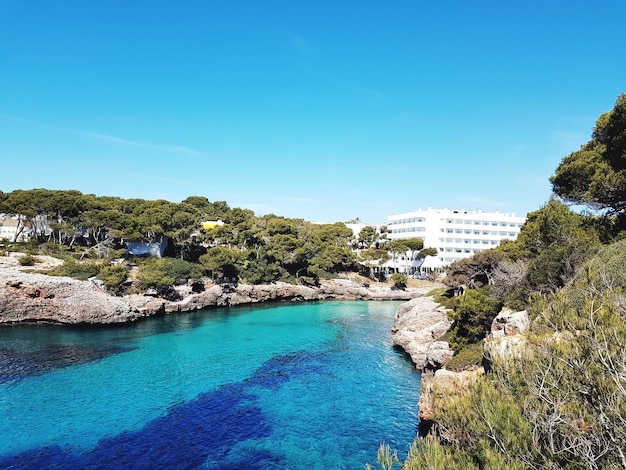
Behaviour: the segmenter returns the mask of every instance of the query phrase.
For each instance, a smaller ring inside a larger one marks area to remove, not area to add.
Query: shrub
[[[268,261],[264,259],[255,259],[249,261],[244,269],[241,273],[242,278],[247,282],[251,284],[263,284],[278,280],[288,274],[285,270],[276,264],[272,263],[268,263]]]
[[[500,311],[503,305],[502,301],[491,296],[490,291],[488,287],[477,289],[470,289],[462,296],[457,297],[456,306],[448,314],[450,319],[454,321],[451,331],[450,345],[454,350],[459,351],[464,347],[470,344],[473,344],[483,339],[490,328],[493,320]]]
[[[473,344],[469,345],[458,351],[446,365],[446,369],[457,372],[470,369],[475,366],[481,366],[483,359],[483,345],[481,341]]]
[[[116,266],[104,266],[97,275],[97,278],[103,281],[107,291],[116,295],[120,294],[123,290],[123,285],[128,277],[127,269],[123,266],[118,265]]]
[[[33,256],[30,254],[26,254],[19,258],[19,261],[20,265],[25,266],[32,266],[37,262],[37,258]]]
[[[62,276],[66,276],[81,280],[86,280],[97,275],[100,270],[100,265],[92,262],[81,262],[77,261],[72,258],[67,258],[62,265],[60,265],[48,271],[48,275]]]
[[[145,263],[139,267],[137,278],[138,286],[143,289],[153,288],[160,290],[172,286],[177,278],[172,275],[168,275],[164,266],[160,263],[148,262],[150,263]]]
[[[200,279],[202,276],[202,270],[199,264],[176,258],[161,258],[154,260],[154,263],[163,268],[167,276],[173,277],[176,279]]]
[[[393,273],[390,279],[393,284],[394,287],[399,289],[403,289],[407,287],[408,277],[400,273]]]
[[[199,260],[204,270],[207,274],[216,278],[225,276],[230,277],[237,277],[243,263],[244,259],[241,252],[229,249],[221,246],[217,246],[208,250],[206,254],[200,256]]]

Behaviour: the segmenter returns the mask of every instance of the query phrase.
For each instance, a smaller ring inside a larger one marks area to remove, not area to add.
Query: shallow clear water
[[[391,347],[390,330],[398,302],[330,302],[211,310],[152,319],[138,324],[112,328],[86,329],[44,326],[0,328],[0,468],[132,468],[363,469],[366,462],[374,464],[379,443],[386,442],[405,456],[417,430],[417,405],[420,376],[406,357]]]

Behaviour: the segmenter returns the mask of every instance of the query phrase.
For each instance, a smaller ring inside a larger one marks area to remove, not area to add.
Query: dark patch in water
[[[242,382],[223,386],[215,391],[205,393],[186,403],[172,407],[167,414],[150,422],[140,430],[123,433],[112,438],[102,439],[94,449],[81,454],[55,446],[36,448],[15,456],[0,456],[0,468],[22,469],[69,468],[151,469],[156,468],[181,469],[204,467],[218,469],[250,469],[285,468],[284,457],[266,450],[243,450],[232,456],[231,451],[236,444],[248,440],[261,440],[271,435],[271,428],[258,405],[253,389],[258,387],[274,389],[295,373],[303,372],[309,366],[303,367],[304,354],[297,353],[271,359],[258,369],[252,377]]]
[[[95,362],[108,356],[125,352],[132,350],[132,348],[116,346],[112,346],[104,348],[96,348],[78,345],[63,345],[52,345],[36,351],[22,352],[4,348],[0,348],[0,383],[5,383],[22,379],[30,376],[42,374],[61,368]]]
[[[330,375],[324,366],[326,355],[318,353],[310,353],[306,351],[297,351],[291,354],[276,356],[265,362],[260,368],[256,370],[254,375],[245,381],[251,386],[257,386],[271,390],[276,390],[284,383],[297,376],[308,375],[318,377],[324,375]]]

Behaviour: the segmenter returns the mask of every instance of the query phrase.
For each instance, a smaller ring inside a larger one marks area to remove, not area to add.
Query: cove
[[[399,302],[335,301],[319,303],[291,304],[216,309],[157,318],[121,327],[84,329],[53,326],[18,326],[0,329],[0,445],[0,468],[139,468],[356,469],[375,463],[379,443],[386,442],[404,458],[416,434],[420,377],[409,360],[391,346],[390,331]]]

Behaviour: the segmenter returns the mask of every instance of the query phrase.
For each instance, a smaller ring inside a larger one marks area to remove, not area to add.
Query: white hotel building
[[[515,240],[526,218],[517,216],[513,213],[492,212],[440,209],[433,209],[429,207],[426,211],[419,209],[418,211],[388,216],[387,221],[388,236],[389,240],[418,237],[423,239],[425,248],[436,247],[439,255],[427,257],[422,263],[420,259],[413,263],[407,259],[398,260],[395,267],[405,272],[412,273],[417,270],[422,273],[439,270],[452,262],[469,257],[478,252],[498,246],[503,239]]]

